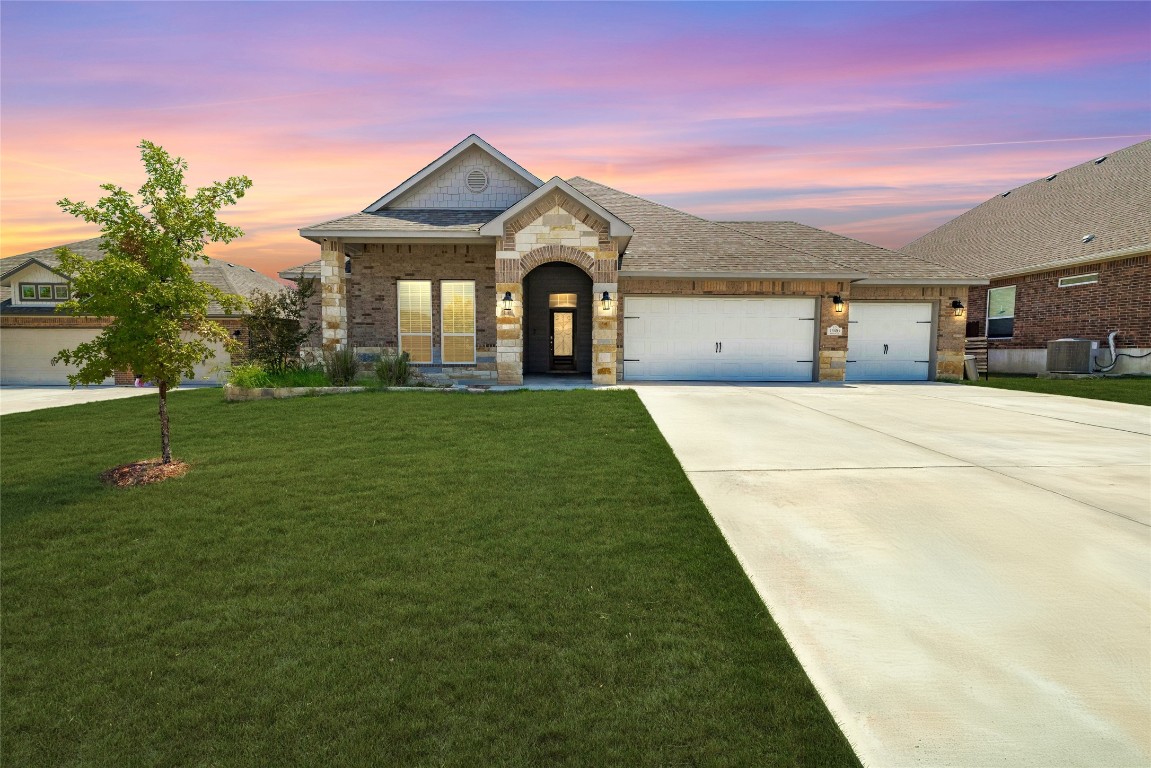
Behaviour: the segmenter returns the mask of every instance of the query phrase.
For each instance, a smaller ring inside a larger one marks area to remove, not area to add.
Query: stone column
[[[848,295],[844,285],[840,285],[837,292],[845,302],[844,311],[836,312],[830,294],[817,299],[819,320],[818,329],[819,337],[817,341],[818,371],[817,380],[840,382],[845,381],[845,369],[849,327],[848,318],[850,308],[847,304]],[[839,333],[833,332],[835,327],[839,328]],[[829,329],[834,335],[829,336]]]
[[[613,246],[597,252],[593,270],[593,314],[594,320],[592,338],[592,380],[594,384],[613,385],[617,383],[618,375],[617,341],[618,329],[618,320],[622,312],[622,302],[618,292],[618,254]],[[610,309],[605,311],[601,302],[604,291],[612,298]]]
[[[940,291],[941,295],[937,311],[936,380],[962,379],[965,353],[968,292],[967,286],[950,286]],[[956,300],[961,301],[965,306],[962,315],[957,316],[951,302]]]
[[[497,382],[502,385],[519,385],[523,383],[523,291],[520,258],[518,251],[498,251],[496,257],[496,305],[497,331],[496,352]],[[513,302],[511,315],[505,314],[503,298],[506,292],[511,294]]]
[[[342,349],[348,344],[347,306],[346,302],[345,257],[343,245],[336,240],[322,240],[321,245],[321,320],[323,345],[324,349]]]

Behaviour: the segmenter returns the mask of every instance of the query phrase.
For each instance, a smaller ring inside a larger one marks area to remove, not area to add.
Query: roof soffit
[[[365,214],[382,210],[426,180],[471,148],[477,147],[488,154],[515,176],[521,179],[534,188],[540,187],[543,182],[518,164],[475,134],[472,134],[395,188],[364,209]]]

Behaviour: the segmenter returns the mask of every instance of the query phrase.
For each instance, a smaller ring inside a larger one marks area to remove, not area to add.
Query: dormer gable
[[[53,306],[70,298],[69,283],[68,278],[37,259],[33,258],[0,275],[0,284],[10,296],[14,306]]]
[[[365,209],[365,214],[385,210],[438,209],[477,209],[503,211],[525,198],[544,183],[476,135],[472,134],[400,185]]]

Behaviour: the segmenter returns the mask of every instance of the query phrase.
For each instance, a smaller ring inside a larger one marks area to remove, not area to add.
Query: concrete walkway
[[[143,388],[108,386],[79,387],[74,390],[65,386],[32,386],[28,387],[6,386],[0,388],[0,415],[23,412],[83,403],[157,394],[156,388]]]
[[[639,386],[635,387],[847,737],[867,766],[1151,766],[1151,408],[945,384],[809,385]]]

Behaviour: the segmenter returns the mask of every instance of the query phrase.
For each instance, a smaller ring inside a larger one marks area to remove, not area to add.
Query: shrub
[[[251,360],[260,364],[269,372],[280,373],[301,366],[300,349],[310,334],[318,328],[318,324],[312,323],[306,325],[301,322],[305,315],[308,303],[315,292],[314,282],[305,279],[302,272],[296,287],[273,293],[257,290],[253,292],[249,301],[249,313],[243,318],[248,331],[248,353]]]
[[[334,386],[346,386],[353,382],[358,372],[359,362],[355,352],[349,348],[329,350],[323,351],[323,365],[324,371],[330,383]]]
[[[247,388],[263,388],[272,386],[272,380],[268,373],[257,363],[234,365],[231,369],[229,377],[229,383],[236,387]]]
[[[381,385],[387,387],[408,386],[411,378],[410,353],[403,352],[398,355],[387,353],[381,355],[375,366],[376,375]]]

